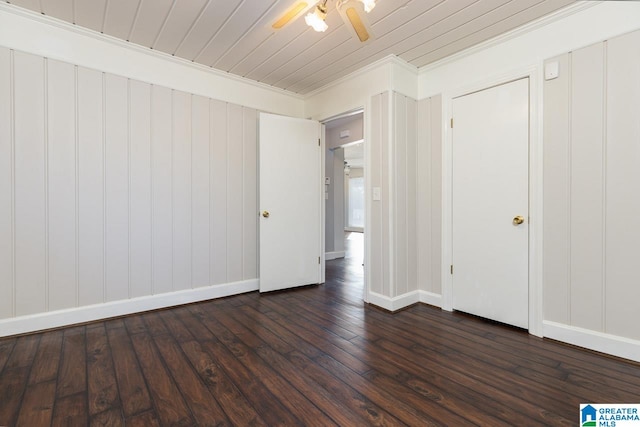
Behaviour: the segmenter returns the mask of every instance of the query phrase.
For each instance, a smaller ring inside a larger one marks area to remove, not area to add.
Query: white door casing
[[[321,268],[322,240],[322,200],[320,126],[319,122],[264,113],[259,114],[259,172],[260,222],[259,263],[260,293],[322,282]]]
[[[528,281],[529,242],[528,238],[529,214],[529,79],[525,78],[452,99],[453,124],[452,135],[452,255],[453,266],[452,287],[452,308],[524,328],[528,327],[529,292]],[[516,216],[523,216],[524,222],[518,225],[513,221]]]

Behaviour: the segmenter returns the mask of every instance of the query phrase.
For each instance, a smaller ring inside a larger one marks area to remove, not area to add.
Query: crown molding
[[[520,26],[514,29],[468,48],[439,60],[418,68],[420,76],[421,75],[449,63],[454,62],[479,52],[513,39],[564,18],[602,3],[602,1],[580,1],[552,13]]]
[[[415,66],[407,62],[392,53],[382,58],[360,68],[346,75],[336,79],[328,83],[323,86],[303,95],[305,100],[310,98],[318,94],[369,72],[387,65],[394,65],[399,66],[418,76],[419,69]]]
[[[66,22],[57,18],[37,13],[9,3],[0,2],[0,12],[6,12],[47,25],[58,28],[100,41],[109,43],[116,46],[147,55],[197,70],[209,73],[214,76],[224,78],[282,95],[286,95],[299,100],[304,100],[304,96],[300,94],[282,89],[223,71],[168,54],[119,39],[109,35]]]

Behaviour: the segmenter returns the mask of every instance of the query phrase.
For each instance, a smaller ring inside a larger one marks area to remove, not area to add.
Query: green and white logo
[[[580,404],[580,426],[585,427],[640,427],[640,404]]]

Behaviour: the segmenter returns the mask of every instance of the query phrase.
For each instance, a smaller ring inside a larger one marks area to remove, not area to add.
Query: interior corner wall
[[[393,275],[392,282],[396,285],[392,287],[391,297],[396,297],[418,290],[417,271],[418,267],[417,248],[418,244],[417,235],[417,208],[418,144],[417,133],[418,129],[417,100],[395,92],[393,92],[392,123],[393,135],[390,146],[391,154],[390,158],[391,190],[391,202],[390,206],[392,222],[392,249],[391,258],[393,265]]]
[[[433,305],[440,306],[442,290],[441,278],[442,248],[442,101],[442,96],[438,95],[418,101],[418,131],[417,160],[418,164],[417,177],[417,227],[416,231],[417,241],[417,278],[419,289],[425,293],[422,301]]]
[[[257,110],[5,48],[0,48],[0,318],[1,335],[9,335],[257,289]]]
[[[433,263],[439,260],[439,230],[434,230],[439,225],[440,190],[436,187],[441,181],[439,177],[433,178],[432,173],[440,174],[440,119],[440,98],[430,99],[419,102],[412,98],[395,92],[385,92],[372,98],[371,187],[380,189],[381,199],[372,201],[371,225],[368,229],[372,239],[371,258],[372,265],[371,290],[374,296],[371,302],[386,309],[395,310],[416,302],[422,301],[437,305],[439,300],[439,268],[433,268]],[[438,139],[433,145],[432,139]]]
[[[640,347],[640,314],[636,302],[640,300],[640,273],[636,265],[640,256],[640,228],[634,224],[640,215],[640,124],[637,113],[640,109],[640,30],[548,59],[546,63],[559,63],[559,77],[544,82],[544,242],[544,308],[545,320],[552,323],[552,334],[559,325],[637,341]]]

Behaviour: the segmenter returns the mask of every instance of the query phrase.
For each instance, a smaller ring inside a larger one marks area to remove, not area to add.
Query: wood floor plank
[[[199,320],[199,316],[204,316],[207,314],[201,311],[196,315],[190,311],[190,307],[186,306],[177,308],[174,312],[176,316],[185,326],[197,340],[201,341],[215,338],[202,322]],[[202,306],[199,305],[195,307]]]
[[[1,374],[12,352],[16,342],[15,338],[11,339],[7,339],[0,341],[0,374]]]
[[[57,397],[59,398],[86,391],[86,357],[85,334],[85,326],[65,329],[63,337],[62,354],[60,364],[60,371],[58,375],[57,390]]]
[[[9,340],[15,343],[10,355],[0,376],[0,403],[0,426],[10,426],[14,425],[21,406],[24,392],[26,388],[29,374],[41,339],[41,334],[36,335],[29,335]],[[11,348],[10,345],[5,348]]]
[[[261,377],[255,375],[239,361],[231,351],[219,341],[208,341],[203,343],[203,347],[209,354],[224,370],[226,374],[234,383],[250,403],[269,426],[299,426],[303,425],[301,421],[284,406],[277,396],[271,393],[263,383]]]
[[[17,368],[30,367],[33,363],[42,335],[38,334],[36,335],[28,335],[17,338],[13,351],[6,364],[5,370],[9,370]]]
[[[202,347],[199,342],[193,341],[180,344],[183,350],[200,376],[218,401],[233,425],[243,426],[241,425],[263,426],[267,425],[258,414],[245,397],[233,383],[226,374],[222,368]]]
[[[86,335],[87,347],[88,406],[90,416],[113,409],[120,408],[120,402],[112,357],[105,328],[101,327],[87,329]]]
[[[193,371],[190,363],[183,353],[173,336],[165,335],[154,337],[154,338],[160,353],[172,375],[182,395],[198,425],[205,425],[209,426],[218,425],[229,425],[229,420],[217,401],[205,385],[201,378]],[[175,320],[165,323],[177,323]]]
[[[21,406],[23,394],[27,384],[27,380],[29,373],[29,367],[17,367],[10,369],[5,369],[0,377],[0,403],[0,426],[11,426],[15,425],[16,418]]]
[[[125,427],[125,421],[124,416],[120,408],[113,408],[108,410],[94,415],[90,417],[89,427]]]
[[[190,331],[177,317],[173,311],[174,310],[164,310],[157,313],[163,320],[168,330],[168,333],[173,336],[176,341],[180,342],[190,341],[194,339],[194,335]]]
[[[590,371],[580,366],[570,365],[563,362],[561,366],[556,363],[549,365],[550,358],[543,348],[537,347],[534,352],[529,346],[527,351],[519,350],[491,340],[468,333],[462,334],[458,328],[449,327],[447,332],[433,331],[447,343],[453,345],[453,343],[468,347],[480,345],[486,350],[479,356],[492,365],[496,365],[504,355],[513,355],[512,359],[519,362],[511,367],[514,373],[545,385],[553,386],[565,393],[569,392],[567,385],[573,386],[570,392],[584,399],[591,401],[618,401],[624,397],[629,398],[627,376],[603,375],[598,371]],[[432,337],[424,336],[420,331],[415,338],[417,343],[422,338],[426,341],[433,341]],[[520,335],[512,329],[511,333],[514,337]],[[602,385],[607,385],[606,391],[602,394]]]
[[[52,419],[54,403],[56,391],[56,385],[54,380],[47,382],[43,382],[27,387],[24,395],[23,400],[16,424],[16,426],[45,426],[50,424]]]
[[[136,415],[126,419],[125,425],[128,427],[160,427],[159,419],[154,411],[149,411],[144,413]]]
[[[89,423],[89,418],[87,412],[87,396],[84,392],[73,395],[56,400],[54,408],[54,414],[52,422],[52,427],[86,427]]]
[[[63,332],[59,330],[45,333],[42,336],[38,350],[35,357],[30,376],[29,384],[35,384],[43,382],[47,382],[56,379],[58,372],[59,363],[61,355],[61,351]]]
[[[327,416],[339,426],[360,425],[365,423],[365,419],[360,416],[357,412],[352,411],[341,401],[334,400],[333,396],[330,391],[326,389],[309,377],[303,373],[289,374],[295,371],[295,366],[291,363],[282,355],[268,346],[261,346],[256,349],[258,356],[279,375],[287,379],[288,382]]]
[[[419,409],[411,407],[385,390],[378,388],[363,376],[359,375],[326,354],[322,354],[313,361],[337,378],[342,378],[361,394],[400,420],[407,425],[434,426],[439,425],[438,421],[421,412]]]
[[[187,406],[183,397],[175,384],[174,380],[164,366],[160,355],[156,349],[152,339],[149,334],[144,333],[136,335],[132,343],[151,394],[153,399],[155,408],[162,424],[166,425],[185,426],[189,426],[194,425],[194,421]]]
[[[243,334],[238,338],[233,334],[223,334],[221,340],[244,365],[254,376],[258,377],[271,392],[280,396],[287,396],[287,399],[281,399],[281,403],[292,412],[296,411],[300,420],[306,425],[317,423],[324,425],[330,425],[334,424],[328,416],[320,410],[301,393],[256,354],[242,340]],[[218,314],[220,322],[220,327],[239,326],[230,315]],[[260,340],[248,331],[244,330],[244,338],[256,345],[260,345]]]
[[[340,378],[335,378],[328,372],[311,360],[305,355],[296,351],[287,354],[287,358],[295,365],[297,369],[304,373],[330,392],[336,399],[346,405],[349,410],[355,413],[359,413],[361,417],[365,419],[368,425],[379,426],[389,426],[404,425],[402,422],[380,407],[374,404],[363,395],[354,389]]]
[[[143,316],[137,315],[132,315],[134,316],[129,316],[123,319],[124,323],[129,335],[134,335],[140,333],[147,332],[147,329],[142,317]]]
[[[122,322],[119,327],[107,328],[107,335],[113,361],[115,376],[118,386],[119,395],[125,417],[150,410],[152,406],[150,395],[135,354],[128,334]]]
[[[149,333],[153,336],[163,334],[165,334],[169,332],[164,322],[157,312],[152,312],[141,315],[143,319]]]

